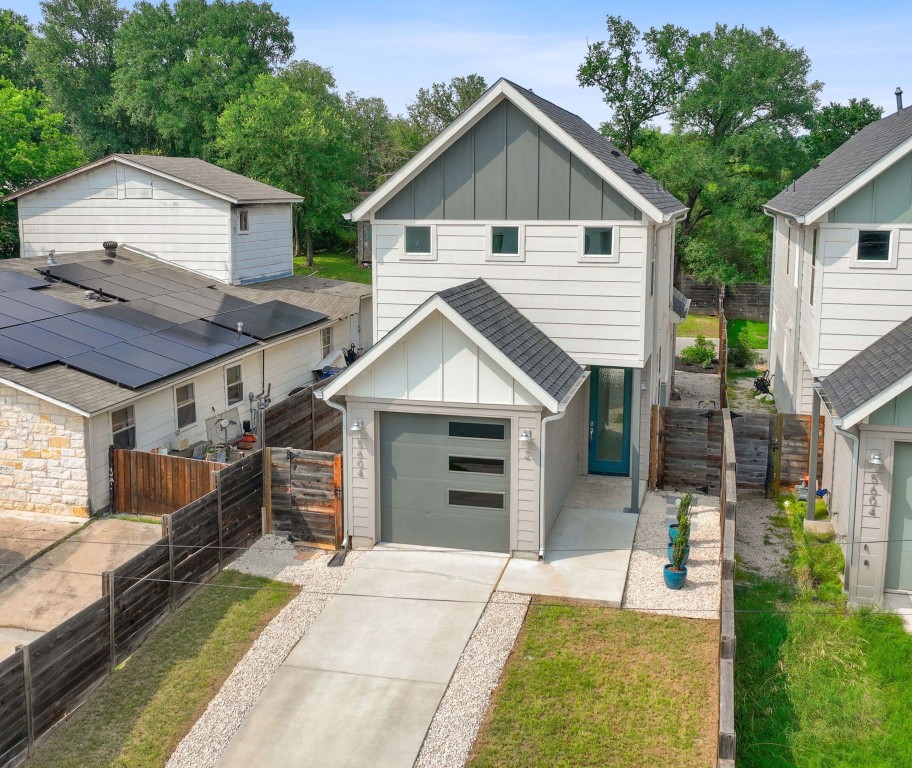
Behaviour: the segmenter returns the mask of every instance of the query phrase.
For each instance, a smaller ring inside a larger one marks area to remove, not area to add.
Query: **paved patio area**
[[[638,515],[620,511],[630,504],[630,479],[586,475],[578,477],[546,541],[544,561],[536,561],[513,558],[509,563],[497,589],[504,591],[598,601],[617,607],[621,606]]]
[[[88,519],[82,518],[0,510],[0,579],[27,560],[87,523]]]

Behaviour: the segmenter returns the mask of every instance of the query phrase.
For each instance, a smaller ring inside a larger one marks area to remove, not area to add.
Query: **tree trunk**
[[[305,230],[306,244],[306,262],[309,269],[314,267],[313,257],[314,257],[312,232],[309,227]]]

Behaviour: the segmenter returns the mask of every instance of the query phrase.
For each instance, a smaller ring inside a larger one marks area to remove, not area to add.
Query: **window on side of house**
[[[809,300],[809,304],[813,306],[814,302],[815,280],[817,260],[818,250],[818,242],[819,230],[815,228],[812,235],[811,261],[810,268]]]
[[[194,385],[193,382],[175,387],[175,396],[177,415],[177,428],[180,429],[195,423],[196,419],[195,394]]]
[[[786,271],[787,275],[791,274],[791,252],[792,244],[791,233],[792,231],[790,225],[786,231]]]
[[[131,405],[111,412],[112,443],[114,448],[123,449],[134,449],[136,446],[136,435],[135,428],[134,407]]]
[[[238,234],[245,234],[249,233],[249,211],[246,209],[238,209]]]
[[[856,261],[875,262],[889,262],[891,258],[891,230],[860,230],[858,234],[858,243]]]
[[[422,226],[404,226],[404,253],[407,258],[421,258],[430,259],[433,255],[433,236],[432,227],[428,225]]]
[[[517,225],[493,225],[488,228],[487,261],[520,261],[524,260],[523,247],[523,232],[521,227]]]
[[[326,357],[332,350],[333,342],[332,331],[332,327],[330,326],[321,329],[321,359]]]
[[[243,391],[242,368],[241,364],[229,366],[225,370],[226,384],[227,404],[230,405],[243,401]]]
[[[609,257],[614,255],[613,250],[613,227],[584,227],[583,242],[583,256],[596,256]]]

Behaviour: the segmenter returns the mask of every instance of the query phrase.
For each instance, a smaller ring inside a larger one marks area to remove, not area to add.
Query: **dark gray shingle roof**
[[[476,280],[442,291],[437,294],[557,401],[562,402],[585,374],[584,369],[552,340],[482,279]]]
[[[677,315],[683,319],[687,317],[692,300],[686,296],[679,290],[677,288],[673,288],[672,299],[672,309]]]
[[[910,318],[860,352],[822,380],[821,391],[830,411],[835,417],[845,417],[908,375],[912,372],[912,318]]]
[[[685,211],[687,207],[669,192],[661,188],[658,182],[640,168],[583,119],[509,80],[505,80],[552,120],[562,129],[664,214],[673,214]]]
[[[908,107],[868,125],[820,162],[818,166],[807,172],[766,204],[767,209],[796,216],[805,216],[878,161],[912,136],[912,107]]]

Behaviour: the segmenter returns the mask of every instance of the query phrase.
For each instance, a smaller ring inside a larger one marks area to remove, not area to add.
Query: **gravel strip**
[[[666,514],[666,493],[648,492],[639,516],[622,605],[623,608],[669,615],[709,619],[718,619],[721,574],[720,563],[721,539],[718,498],[694,493],[691,507],[692,515],[691,544],[686,583],[681,590],[668,589],[664,584],[663,567],[668,561],[666,551],[668,540],[667,523],[673,521]]]
[[[486,712],[490,698],[499,681],[503,668],[516,640],[528,608],[531,596],[505,592],[494,592],[468,642],[432,721],[414,768],[461,768],[465,765]]]
[[[680,396],[680,400],[671,400],[667,406],[671,408],[698,408],[700,401],[714,401],[715,407],[719,407],[720,387],[720,378],[718,374],[706,373],[694,373],[680,370],[676,370],[674,374],[674,387]]]
[[[736,554],[740,566],[765,578],[783,578],[789,571],[788,560],[792,542],[790,529],[771,525],[771,518],[780,513],[774,501],[766,499],[739,501],[737,509],[736,532]]]
[[[361,551],[350,551],[343,566],[335,568],[326,567],[332,553],[322,553],[313,559],[302,561],[294,560],[297,549],[280,536],[265,536],[229,567],[243,572],[303,586],[302,591],[285,606],[263,631],[223,684],[202,715],[172,754],[166,768],[206,768],[214,766],[274,673],[323,609],[328,601],[349,576],[363,555]]]

